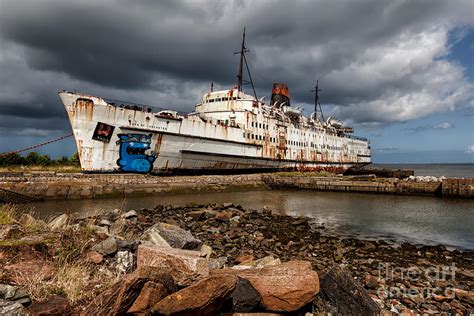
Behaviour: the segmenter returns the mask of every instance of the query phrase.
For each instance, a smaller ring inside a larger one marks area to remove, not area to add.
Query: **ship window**
[[[251,122],[251,126],[254,127],[254,122]]]
[[[254,139],[254,135],[252,133],[251,138],[252,139]]]

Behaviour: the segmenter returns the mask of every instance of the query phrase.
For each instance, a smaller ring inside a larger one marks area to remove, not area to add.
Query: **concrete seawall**
[[[283,173],[267,174],[186,176],[163,177],[128,174],[95,174],[26,173],[20,174],[0,174],[0,192],[9,192],[35,198],[52,200],[122,197],[159,194],[202,192],[218,192],[262,189],[296,189],[387,194],[436,196],[474,198],[474,179],[447,179],[440,182],[415,182],[400,180],[392,178],[368,178],[336,176],[332,177],[320,177],[309,174],[287,174]]]
[[[170,193],[209,192],[221,192],[237,190],[269,189],[262,180],[260,174],[229,175],[187,176],[164,177],[129,174],[90,174],[26,173],[20,174],[0,175],[0,188],[32,197],[51,200],[56,199],[110,198]]]
[[[388,194],[411,195],[440,196],[451,197],[474,198],[474,179],[446,179],[441,182],[414,182],[401,180],[393,178],[381,178],[353,179],[350,177],[322,177],[303,175],[283,175],[274,174],[270,175],[263,175],[263,181],[272,188],[276,189],[280,188],[316,190],[327,191],[358,192]]]

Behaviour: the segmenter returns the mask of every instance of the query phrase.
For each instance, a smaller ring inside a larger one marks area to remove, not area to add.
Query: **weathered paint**
[[[289,116],[280,108],[267,105],[240,91],[234,89],[207,93],[196,107],[196,111],[182,117],[173,111],[151,112],[142,107],[121,107],[94,96],[68,92],[60,92],[60,96],[67,110],[77,144],[82,169],[86,171],[133,171],[117,163],[120,158],[121,146],[119,134],[150,135],[150,142],[143,155],[155,158],[152,162],[152,172],[165,172],[178,169],[194,170],[209,169],[288,169],[311,170],[331,169],[343,170],[354,165],[371,163],[369,142],[365,139],[350,136],[340,128],[302,116]],[[91,139],[98,123],[104,123],[115,127],[110,142]]]

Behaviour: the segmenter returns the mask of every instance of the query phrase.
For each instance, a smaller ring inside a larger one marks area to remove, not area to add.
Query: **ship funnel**
[[[288,88],[286,84],[284,83],[274,83],[273,86],[272,94],[271,99],[271,103],[269,103],[273,106],[280,107],[284,102],[286,106],[290,106],[290,97]]]

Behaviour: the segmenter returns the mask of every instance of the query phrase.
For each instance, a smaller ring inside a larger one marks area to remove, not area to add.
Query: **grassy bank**
[[[17,172],[46,172],[69,173],[74,173],[81,172],[80,166],[76,165],[29,165],[25,166],[19,165],[12,165],[10,166],[0,166],[0,173]]]
[[[1,268],[0,283],[18,285],[25,288],[33,302],[42,302],[48,300],[51,296],[58,295],[67,299],[70,303],[80,305],[86,302],[117,281],[119,273],[104,266],[97,266],[88,261],[84,252],[90,245],[97,241],[94,229],[87,225],[79,227],[68,225],[67,220],[63,224],[55,220],[41,220],[36,218],[30,210],[21,209],[18,205],[0,205],[0,264]]]

